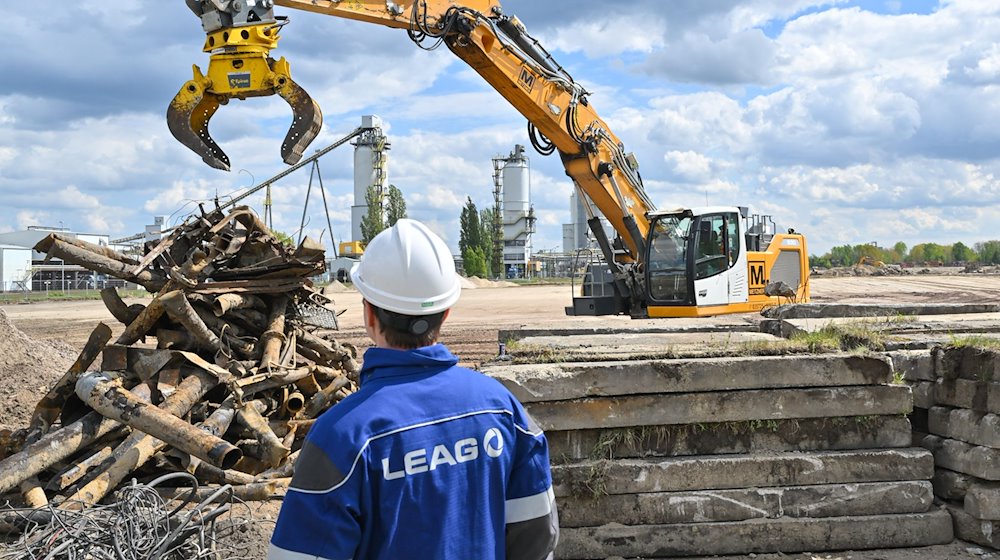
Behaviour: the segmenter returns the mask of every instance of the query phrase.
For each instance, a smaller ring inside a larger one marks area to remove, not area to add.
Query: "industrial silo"
[[[524,147],[517,144],[510,155],[503,159],[503,166],[501,171],[503,196],[503,261],[506,278],[521,278],[526,276],[531,252],[531,236],[534,232],[535,220],[530,198],[530,167],[528,158],[524,155]]]
[[[360,242],[363,238],[361,228],[361,224],[368,211],[366,196],[369,186],[375,186],[380,207],[388,181],[388,154],[389,144],[382,130],[382,120],[377,116],[370,115],[362,117],[362,127],[367,129],[354,143],[355,148],[354,157],[354,204],[352,208],[352,236],[351,241]]]

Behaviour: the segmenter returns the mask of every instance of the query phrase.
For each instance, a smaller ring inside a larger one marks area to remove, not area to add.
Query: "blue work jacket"
[[[306,438],[273,535],[269,560],[529,559],[550,559],[559,533],[545,437],[514,396],[500,383],[480,373],[456,366],[458,360],[441,344],[407,351],[371,347],[365,354],[359,390],[320,416]]]

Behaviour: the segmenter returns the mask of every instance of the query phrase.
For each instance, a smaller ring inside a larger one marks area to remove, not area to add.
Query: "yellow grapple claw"
[[[208,35],[205,50],[212,53],[207,75],[202,74],[198,66],[193,67],[194,78],[185,84],[171,102],[167,112],[168,127],[175,138],[200,156],[210,166],[223,170],[230,170],[230,160],[210,136],[208,129],[209,121],[219,107],[233,98],[241,99],[278,94],[288,102],[292,110],[293,120],[281,147],[282,160],[290,165],[298,162],[307,146],[316,138],[322,126],[322,114],[320,108],[304,89],[291,79],[288,62],[283,58],[277,61],[269,57],[269,50],[277,45],[277,27],[271,23],[241,27],[237,33],[233,28],[221,29]]]

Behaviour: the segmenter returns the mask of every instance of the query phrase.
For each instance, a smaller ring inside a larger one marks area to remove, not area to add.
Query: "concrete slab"
[[[553,431],[546,432],[552,460],[557,462],[593,458],[630,458],[774,452],[877,449],[912,447],[912,436],[910,423],[900,415],[757,421],[630,428]]]
[[[962,441],[970,444],[1000,449],[1000,415],[975,411],[967,409],[942,407],[937,406],[930,408],[928,416],[928,423],[929,433],[951,439]]]
[[[935,470],[932,455],[921,447],[891,450],[850,451],[682,457],[663,459],[623,459],[612,461],[584,461],[568,464],[557,464],[552,467],[554,489],[557,496],[594,496],[645,493],[772,487],[924,480],[930,480]]]
[[[969,488],[977,479],[966,474],[953,471],[938,467],[935,471],[932,481],[935,495],[944,500],[959,501],[963,501]]]
[[[904,380],[911,381],[927,381],[932,382],[936,381],[935,362],[931,352],[927,350],[899,350],[885,353],[892,365],[894,371],[901,375]]]
[[[717,333],[742,332],[759,332],[758,327],[754,324],[743,322],[724,321],[720,324],[712,324],[706,325],[702,319],[695,319],[696,323],[663,325],[659,326],[630,326],[620,325],[612,327],[572,328],[562,327],[505,329],[498,331],[498,343],[508,343],[530,337],[549,336],[580,336],[630,334],[652,334]],[[679,320],[672,320],[671,323],[675,323]]]
[[[866,386],[799,389],[783,389],[625,396],[538,403],[527,403],[526,408],[544,430],[576,430],[580,429],[751,421],[849,416],[872,416],[910,413],[912,409],[912,397],[908,386]]]
[[[978,520],[959,507],[949,504],[947,510],[953,519],[954,534],[957,538],[994,549],[1000,549],[1000,523],[993,521]]]
[[[664,359],[686,357],[704,357],[744,353],[748,347],[767,343],[782,344],[783,339],[768,334],[756,332],[673,332],[669,333],[628,333],[561,336],[557,335],[525,337],[516,343],[507,346],[507,350],[513,360],[527,363],[546,362],[631,360],[636,359]]]
[[[917,408],[928,409],[936,405],[935,396],[935,383],[924,381],[906,381],[905,384],[910,387],[912,391],[914,407]]]
[[[482,368],[482,372],[501,381],[522,403],[574,399],[588,397],[667,393],[685,393],[754,389],[889,384],[892,379],[892,368],[888,360],[877,357],[842,354],[838,355],[737,357],[643,361],[508,365],[488,365]]]
[[[815,518],[928,512],[933,502],[932,486],[929,481],[905,481],[858,484],[846,484],[685,492],[634,494],[604,496],[597,499],[572,497],[561,497],[559,501],[560,527],[595,527],[614,522],[629,525],[654,525],[701,522],[739,521],[743,520],[810,517]]]
[[[974,347],[959,347],[957,348],[941,348],[936,351],[938,376],[949,379],[966,379],[976,381],[1000,381],[1000,352]]]
[[[957,440],[943,438],[933,435],[927,435],[920,444],[933,453],[935,464],[941,467],[982,479],[992,481],[1000,481],[1000,450],[987,447],[971,445]]]
[[[977,481],[970,486],[964,499],[964,508],[967,513],[978,520],[1000,521],[1000,483],[993,483],[981,481]]]
[[[827,304],[816,303],[783,305],[769,308],[762,312],[765,317],[779,319],[816,318],[843,318],[911,316],[971,314],[975,315],[992,314],[1000,316],[1000,304],[972,304],[934,303],[918,304],[907,303],[897,304],[850,303]]]
[[[651,558],[781,552],[785,553],[913,547],[948,543],[953,540],[952,520],[946,511],[937,510],[918,514],[801,519],[782,518],[735,522],[632,526],[611,524],[595,528],[568,528],[561,531],[556,557],[562,559],[605,559],[613,556]]]
[[[984,412],[1000,412],[1000,384],[982,381],[975,381],[961,378],[951,379],[939,378],[935,385],[934,399],[938,404],[960,408],[964,408]]]

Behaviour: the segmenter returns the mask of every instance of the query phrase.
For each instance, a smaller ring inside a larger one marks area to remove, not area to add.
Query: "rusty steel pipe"
[[[103,415],[118,421],[163,441],[174,447],[221,468],[230,468],[240,459],[241,453],[239,449],[219,437],[198,429],[170,412],[162,410],[142,401],[128,391],[117,385],[104,372],[91,372],[80,377],[76,389],[77,394],[84,402]],[[182,392],[179,386],[177,392]]]
[[[260,501],[266,501],[283,497],[291,482],[290,478],[276,478],[244,485],[232,485],[232,497],[245,502]],[[156,489],[157,493],[165,500],[171,500],[186,499],[193,492],[188,488],[183,487],[174,489]],[[193,493],[192,501],[204,501],[218,492],[221,487],[206,486],[197,488]],[[230,494],[224,493],[221,498],[228,499]]]
[[[321,357],[321,361],[330,364],[338,365],[348,373],[355,373],[359,370],[358,365],[352,356],[349,350],[338,343],[332,343],[300,328],[296,328],[295,333],[300,344],[316,353]]]
[[[158,294],[126,328],[116,341],[115,344],[127,346],[131,345],[143,338],[157,323],[163,315],[165,310],[162,301],[163,296],[173,292]]]
[[[185,297],[183,292],[177,290],[164,295],[158,299],[169,317],[183,326],[199,347],[217,353],[221,348],[221,341],[206,325],[198,315]]]
[[[349,387],[350,383],[349,379],[345,376],[340,376],[325,387],[311,398],[304,409],[304,414],[308,417],[316,417],[334,403],[340,400],[336,398],[338,392]]]
[[[246,295],[231,293],[218,295],[211,304],[212,311],[217,317],[221,317],[229,312],[233,310],[251,309],[255,308],[260,309],[265,309],[266,305],[259,297],[252,295]]]
[[[93,331],[83,349],[75,361],[63,376],[36,405],[29,424],[29,431],[38,437],[48,432],[50,427],[58,418],[68,398],[73,394],[78,376],[92,365],[112,336],[112,330],[102,322]]]
[[[286,396],[282,405],[282,409],[292,416],[297,414],[304,409],[306,402],[306,398],[302,393],[295,391]]]
[[[269,467],[277,466],[290,454],[291,450],[285,447],[270,427],[262,415],[267,409],[267,404],[263,401],[258,399],[250,402],[244,407],[238,410],[236,417],[237,422],[251,433],[260,445],[260,459]]]
[[[101,298],[109,312],[121,323],[125,325],[129,325],[137,318],[144,308],[141,304],[134,304],[130,306],[126,304],[119,295],[116,288],[110,287],[101,290]]]
[[[123,442],[115,448],[109,466],[102,465],[103,471],[78,490],[65,502],[66,507],[78,509],[87,504],[97,503],[111,490],[118,486],[131,472],[145,464],[158,452],[166,447],[167,443],[143,432],[135,431]],[[183,416],[212,389],[219,383],[217,378],[201,370],[195,370],[185,378],[174,392],[159,405],[159,411],[175,417]]]
[[[281,295],[272,298],[268,318],[267,328],[260,338],[261,342],[261,352],[260,367],[265,368],[278,365],[280,361],[282,344],[286,342],[285,327],[287,309],[289,300],[287,295]]]
[[[102,448],[88,457],[78,462],[55,477],[48,483],[47,488],[51,490],[60,491],[64,490],[81,479],[89,472],[110,458],[113,452],[113,448],[109,445]]]
[[[27,478],[36,475],[44,470],[82,450],[113,431],[126,429],[121,423],[104,417],[96,412],[90,412],[78,421],[47,434],[36,442],[26,446],[20,451],[0,461],[0,494],[5,493],[18,485]],[[151,395],[147,385],[138,385],[131,392],[139,398],[148,401]]]
[[[281,374],[273,375],[265,379],[251,383],[241,387],[242,391],[248,395],[283,387],[297,382],[311,376],[310,368],[298,368],[300,369],[291,370]]]
[[[321,387],[310,369],[310,375],[294,382],[294,384],[299,392],[307,397],[311,397],[320,391]]]

